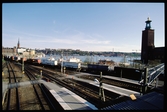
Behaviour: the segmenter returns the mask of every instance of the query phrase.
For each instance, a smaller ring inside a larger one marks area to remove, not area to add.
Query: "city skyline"
[[[142,32],[145,28],[145,22],[149,16],[152,21],[151,24],[151,29],[155,29],[154,39],[154,43],[155,47],[160,47],[164,46],[164,3],[121,3],[99,2],[85,3],[87,2],[80,3],[76,2],[58,3],[46,3],[2,3],[2,47],[10,47],[17,46],[18,40],[19,39],[21,47],[41,49],[49,48],[54,49],[79,49],[82,51],[97,51],[132,52],[141,50],[141,44]]]

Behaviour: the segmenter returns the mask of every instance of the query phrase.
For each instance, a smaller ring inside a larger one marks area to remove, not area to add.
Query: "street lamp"
[[[102,84],[102,72],[100,72],[100,81],[96,79],[94,79],[95,83],[98,83],[99,85],[99,97],[100,101],[99,106],[100,104],[99,108],[100,106],[101,108],[101,102],[104,101],[105,103],[105,99],[104,90]]]

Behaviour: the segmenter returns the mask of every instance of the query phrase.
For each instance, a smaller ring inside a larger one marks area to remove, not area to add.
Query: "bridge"
[[[141,72],[141,80],[139,82],[143,87],[142,91],[146,91],[146,87],[151,85],[155,80],[157,80],[159,75],[163,73],[164,73],[164,63],[162,63],[154,67],[150,68],[145,68],[144,71]]]
[[[152,84],[152,82],[156,79],[157,79],[158,76],[164,72],[164,63],[160,64],[154,67],[149,69],[148,76],[148,80],[147,85],[150,86],[148,85]]]

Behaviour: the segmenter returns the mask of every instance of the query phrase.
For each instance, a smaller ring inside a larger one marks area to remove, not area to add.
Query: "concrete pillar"
[[[99,80],[99,104],[98,109],[101,110],[101,102],[102,104],[101,97],[102,99],[101,90],[101,84]]]
[[[144,80],[142,89],[142,93],[145,94],[147,90],[147,81],[148,83],[147,79],[148,73],[148,68],[145,68],[144,71]]]
[[[105,96],[103,87],[103,83],[102,85],[102,99],[105,103]]]
[[[98,106],[99,110],[101,110],[102,102],[102,101],[105,102],[105,96],[102,83],[102,72],[100,72],[100,76],[99,87],[99,108]]]
[[[100,81],[99,90],[100,100],[105,102],[105,98],[103,86],[101,85],[103,85],[102,82],[102,72],[100,72],[100,79],[99,83]]]

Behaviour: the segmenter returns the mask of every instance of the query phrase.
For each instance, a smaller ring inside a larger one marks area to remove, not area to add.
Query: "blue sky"
[[[149,16],[152,21],[151,24],[151,28],[155,30],[154,33],[154,41],[155,47],[165,47],[164,18],[164,3],[150,3],[140,2],[136,3],[130,2],[125,3],[117,2],[81,2],[83,3],[75,2],[67,2],[63,3],[53,2],[43,2],[45,3],[39,2],[41,3],[2,3],[2,47],[13,47],[17,45],[18,39],[20,40],[20,46],[33,49],[43,49],[47,48],[56,49],[79,49],[83,51],[108,51],[131,52],[134,50],[140,52],[141,48],[141,44],[142,32],[145,28],[145,22]]]

